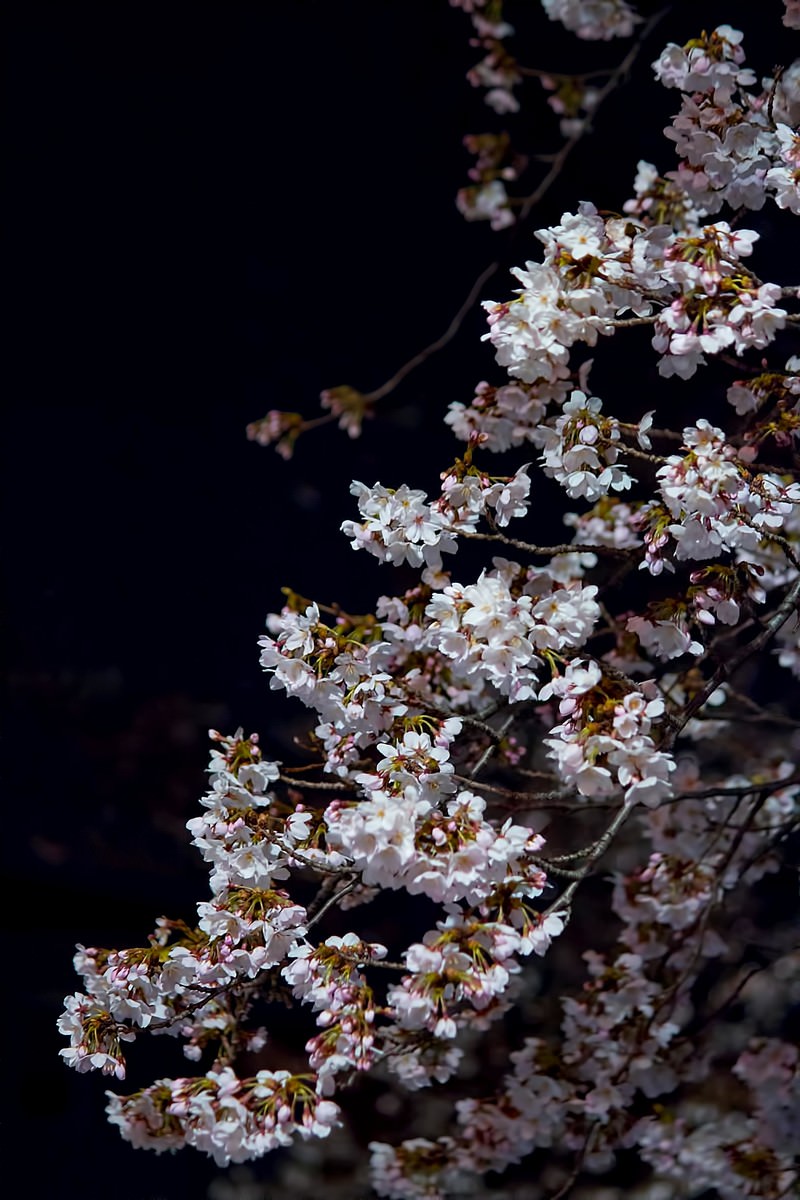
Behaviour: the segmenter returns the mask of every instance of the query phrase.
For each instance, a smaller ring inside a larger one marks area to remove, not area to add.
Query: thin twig
[[[693,1032],[694,1037],[709,1025],[731,1005],[753,976],[766,969],[766,963],[762,966],[756,966],[749,970],[747,974],[742,978],[731,993],[722,1003],[703,1019],[701,1023]]]
[[[577,1155],[572,1171],[566,1180],[548,1200],[562,1200],[570,1191],[581,1173],[585,1160],[598,1129],[597,1124],[592,1124],[588,1131],[583,1145]]]
[[[564,868],[557,864],[554,859],[547,859],[531,856],[528,861],[548,874],[579,882],[585,877],[585,873],[581,870],[572,870],[568,868]]]
[[[602,327],[608,327],[619,328],[632,327],[646,325],[653,325],[658,319],[660,314],[652,314],[654,315],[626,318],[612,318],[602,319]]]
[[[274,843],[291,859],[296,859],[297,861],[319,873],[333,875],[352,875],[352,866],[333,867],[325,865],[313,859],[307,857],[295,848],[290,847],[277,840]]]
[[[660,465],[669,462],[667,457],[646,452],[626,444],[620,444],[620,450],[626,455]]]
[[[474,780],[486,764],[496,748],[498,742],[490,742],[481,755],[478,761],[469,773],[469,778],[470,782]],[[517,718],[517,714],[511,714],[506,718],[498,732],[498,741],[502,740],[510,727]]]
[[[389,394],[415,369],[448,344],[456,334],[478,298],[485,284],[500,268],[502,261],[498,258],[485,267],[473,284],[467,296],[442,335],[416,354],[402,366],[383,384],[365,395],[366,402],[375,403]],[[569,156],[591,128],[588,121],[581,129],[568,139],[554,157],[550,169],[531,194],[526,197],[507,247],[512,245],[521,227],[531,212],[541,201],[560,175]],[[609,72],[609,79],[596,95],[592,115],[593,119],[607,98],[628,74],[651,32],[669,10],[666,6],[647,21],[633,45],[617,68]]]
[[[356,887],[359,878],[351,878],[349,882],[332,894],[315,914],[307,923],[307,928],[309,929],[319,922],[328,910]]]
[[[602,856],[606,851],[619,830],[634,808],[635,804],[623,803],[602,836],[587,849],[584,865],[577,878],[572,881],[565,890],[544,912],[544,917],[557,913],[564,914],[565,921],[569,919],[572,899],[580,883],[589,873],[592,867]]]
[[[450,777],[455,781],[469,785],[471,784],[491,793],[512,800],[529,803],[533,807],[544,801],[567,799],[575,794],[575,788],[561,788],[544,792],[525,792],[474,780],[467,776],[454,774]]]
[[[771,781],[770,783],[758,782],[751,782],[745,785],[739,785],[712,787],[695,790],[690,790],[662,800],[659,807],[689,799],[700,799],[730,796],[742,796],[763,791],[770,793],[778,791],[795,784],[800,784],[800,774],[788,776],[784,779]]]
[[[553,546],[537,546],[505,535],[498,532],[489,534],[472,531],[460,531],[459,536],[475,540],[496,541],[524,551],[533,555],[551,557],[563,554],[582,553],[589,553],[614,557],[629,557],[639,548],[631,549],[621,549],[601,544],[561,544]]]
[[[764,624],[760,633],[722,662],[701,691],[691,700],[664,740],[661,748],[666,750],[670,749],[683,729],[691,719],[703,706],[716,689],[728,678],[748,659],[763,648],[797,609],[800,602],[800,577],[797,578],[787,593],[783,601]]]
[[[298,790],[312,789],[321,790],[352,790],[355,786],[353,782],[349,780],[341,780],[337,782],[331,782],[304,780],[289,776],[282,773],[279,776],[280,781],[285,783]]]
[[[443,334],[433,342],[420,351],[396,371],[394,375],[381,386],[364,396],[369,403],[377,402],[393,391],[406,376],[449,343],[458,331],[466,316],[472,309],[486,282],[500,268],[500,260],[495,260],[485,268],[477,278],[465,299]]]

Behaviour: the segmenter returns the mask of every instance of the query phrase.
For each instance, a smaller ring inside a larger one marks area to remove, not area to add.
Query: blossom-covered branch
[[[800,675],[800,359],[790,353],[798,291],[762,253],[764,226],[800,215],[800,65],[759,77],[745,64],[744,33],[725,24],[660,52],[653,83],[675,90],[677,112],[665,133],[679,156],[671,171],[640,161],[613,214],[584,199],[536,235],[539,253],[513,269],[512,295],[484,302],[484,348],[495,360],[470,396],[452,397],[444,418],[459,446],[425,491],[398,480],[353,483],[343,537],[390,581],[366,614],[285,592],[258,645],[270,687],[299,703],[308,731],[293,763],[272,762],[255,734],[213,732],[208,789],[187,828],[209,871],[209,892],[191,920],[160,918],[146,945],[122,950],[79,947],[74,963],[85,989],[67,998],[60,1021],[66,1065],[123,1080],[134,1043],[148,1032],[177,1038],[198,1072],[109,1098],[108,1116],[130,1143],[158,1151],[194,1146],[226,1166],[305,1139],[328,1137],[357,1106],[365,1075],[390,1099],[414,1092],[427,1125],[390,1121],[370,1143],[372,1189],[390,1200],[480,1195],[487,1172],[507,1172],[509,1197],[564,1198],[589,1172],[620,1196],[780,1200],[799,1186],[800,1070],[786,1013],[797,1000],[796,923],[796,882],[788,889],[800,813],[796,708]],[[547,15],[584,39],[638,38],[602,86],[580,77],[584,118],[619,84],[655,27],[623,0],[545,0]],[[528,76],[504,46],[511,30],[496,0],[462,0],[485,56],[471,74],[496,111],[513,111]],[[355,436],[376,402],[458,331],[494,266],[444,335],[370,395],[339,387],[324,394],[328,415]],[[305,1032],[301,1070],[278,1068],[268,1033],[272,1003],[290,1004]],[[522,169],[506,142],[475,141],[483,187]],[[250,434],[288,454],[307,423],[297,414],[272,414]],[[567,105],[566,75],[551,80],[575,145],[586,125]],[[630,370],[629,346],[645,329],[650,363]],[[564,541],[547,532],[560,502]],[[786,4],[784,27],[800,26],[796,3]],[[770,962],[750,962],[769,933]],[[747,228],[746,212],[762,211],[758,230]],[[544,181],[563,166],[562,148]]]

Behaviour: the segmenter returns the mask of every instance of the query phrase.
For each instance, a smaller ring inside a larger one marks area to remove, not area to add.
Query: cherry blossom
[[[359,514],[342,521],[343,542],[380,560],[386,590],[363,614],[286,589],[257,644],[269,687],[293,699],[304,734],[274,760],[256,734],[211,732],[208,786],[186,829],[209,874],[192,919],[161,917],[141,947],[78,947],[74,962],[84,990],[67,997],[58,1023],[66,1066],[125,1080],[127,1048],[149,1034],[176,1037],[197,1075],[162,1079],[127,1096],[109,1093],[108,1119],[132,1145],[160,1152],[193,1146],[222,1167],[327,1136],[359,1106],[359,1081],[369,1075],[385,1132],[369,1141],[371,1188],[389,1200],[479,1193],[487,1172],[504,1172],[536,1153],[537,1197],[561,1200],[586,1171],[619,1196],[780,1200],[797,1187],[798,1054],[777,1010],[798,1001],[789,848],[800,818],[796,679],[800,679],[799,360],[786,345],[797,322],[798,280],[761,278],[766,225],[800,214],[800,70],[795,63],[760,80],[745,58],[744,32],[726,24],[663,49],[652,65],[656,83],[678,95],[665,139],[679,160],[670,171],[640,159],[613,212],[582,198],[521,248],[511,299],[481,301],[484,349],[494,359],[473,390],[447,394],[445,423],[459,445],[427,486],[351,483]],[[604,71],[574,78],[522,65],[505,44],[515,32],[495,0],[450,0],[467,14],[480,58],[467,75],[497,115],[522,112],[529,75],[547,90],[564,137],[577,142],[605,97]],[[505,131],[466,137],[474,162],[456,203],[464,216],[502,231],[528,210],[508,192],[529,166]],[[542,0],[545,14],[581,39],[646,46],[655,27],[623,0]],[[322,419],[355,438],[392,382],[370,395],[345,385],[324,390]],[[276,1067],[270,1005],[282,1001],[296,1012],[307,1071]],[[273,410],[247,434],[288,458],[311,421]],[[627,337],[642,336],[650,373],[627,369]],[[544,533],[554,494],[565,543]],[[620,1183],[620,1153],[643,1185]],[[783,27],[800,26],[797,4],[786,0]],[[411,1093],[418,1118],[392,1120]],[[741,210],[762,212],[753,229]]]

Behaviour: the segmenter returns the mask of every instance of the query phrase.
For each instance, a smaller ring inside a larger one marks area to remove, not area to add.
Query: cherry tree
[[[386,1129],[368,1145],[368,1185],[356,1161],[349,1192],[397,1198],[479,1195],[560,1198],[571,1192],[636,1197],[784,1197],[799,1186],[800,1058],[787,1015],[798,998],[796,851],[800,793],[798,730],[800,551],[798,284],[788,257],[800,204],[800,60],[793,60],[799,5],[773,6],[775,62],[748,64],[745,33],[732,25],[696,29],[684,44],[658,41],[663,11],[648,17],[623,0],[541,0],[547,16],[584,41],[623,42],[617,66],[569,76],[526,64],[500,0],[453,0],[454,37],[468,30],[479,57],[468,80],[485,94],[491,132],[464,136],[473,163],[454,209],[523,248],[509,281],[485,270],[446,333],[370,394],[347,384],[323,392],[321,417],[274,411],[248,428],[250,437],[290,458],[299,439],[335,423],[352,437],[407,374],[460,332],[466,312],[483,308],[486,374],[443,415],[458,448],[425,492],[391,476],[354,484],[341,544],[384,563],[385,591],[365,614],[291,592],[260,638],[260,660],[271,686],[307,711],[307,734],[293,763],[273,761],[267,736],[212,730],[208,789],[187,831],[209,870],[209,890],[190,919],[160,918],[140,948],[79,948],[74,963],[82,982],[59,1019],[67,1066],[110,1076],[107,1116],[131,1145],[156,1152],[198,1149],[223,1167],[338,1135],[369,1085]],[[557,223],[534,230],[529,218],[635,62],[650,53],[653,89],[668,88],[675,102],[660,165],[634,161],[615,213],[580,195]],[[187,1071],[125,1095],[126,1058],[147,1033],[180,1041]],[[544,161],[537,146],[517,148],[505,124],[532,111],[541,95],[557,119],[560,147]],[[271,1015],[287,1003],[304,1024],[306,1067],[295,1073],[275,1065]],[[644,397],[626,375],[644,340],[661,384]],[[537,541],[540,496],[561,501],[562,540]],[[758,262],[765,229],[787,249],[776,266]],[[392,1117],[410,1094],[416,1115],[405,1130]]]

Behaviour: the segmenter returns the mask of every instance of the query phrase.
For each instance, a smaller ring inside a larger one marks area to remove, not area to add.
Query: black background
[[[357,511],[347,489],[352,478],[437,489],[437,475],[458,447],[440,421],[450,399],[468,400],[478,378],[499,380],[477,308],[450,347],[408,378],[357,443],[330,428],[303,437],[292,463],[246,440],[245,425],[275,406],[315,414],[320,389],[346,383],[369,391],[443,331],[483,266],[497,254],[502,266],[483,297],[509,295],[508,266],[539,251],[528,230],[514,239],[462,221],[453,202],[469,163],[461,137],[501,125],[463,78],[478,52],[468,46],[469,20],[444,1],[297,0],[287,4],[13,5],[6,52],[5,146],[9,380],[4,427],[8,702],[4,746],[6,1162],[26,1196],[200,1197],[219,1170],[192,1152],[162,1159],[132,1150],[104,1123],[102,1078],[77,1076],[60,1064],[55,1026],[64,995],[80,985],[70,966],[74,944],[139,945],[160,913],[190,917],[208,878],[183,828],[204,788],[207,727],[259,729],[268,757],[288,756],[301,708],[271,693],[258,664],[256,640],[284,585],[353,610],[398,586],[389,569],[350,551],[338,525]],[[535,229],[585,198],[614,209],[627,197],[639,156],[672,166],[672,150],[659,134],[677,99],[654,84],[648,65],[664,42],[699,33],[694,6],[678,4],[532,221]],[[620,44],[583,46],[521,4],[514,50],[530,65],[568,69],[615,64],[626,51]],[[618,386],[652,408],[653,363],[635,358]],[[542,99],[530,126],[516,125],[538,150],[558,147]],[[703,6],[704,23],[742,22],[752,5]],[[747,45],[759,51],[751,15]]]

